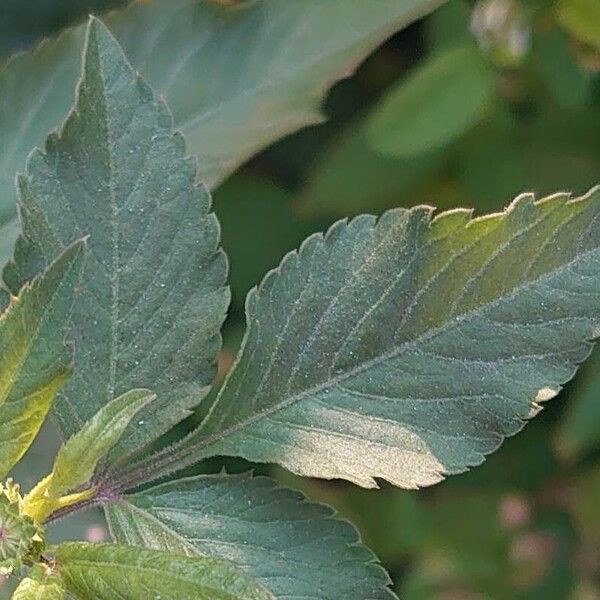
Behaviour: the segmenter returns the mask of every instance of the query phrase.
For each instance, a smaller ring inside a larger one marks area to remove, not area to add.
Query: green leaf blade
[[[56,547],[57,570],[68,592],[78,600],[138,600],[142,598],[160,598],[164,600],[274,600],[270,593],[236,570],[226,562],[204,557],[189,557],[133,547],[105,544],[68,543]]]
[[[50,495],[56,497],[90,481],[98,464],[118,442],[133,418],[141,409],[156,398],[155,394],[147,390],[133,390],[122,395],[106,405],[71,438],[59,449],[54,464],[51,481],[48,490]]]
[[[210,475],[180,480],[158,486],[107,504],[105,509],[112,535],[118,542],[166,550],[189,555],[208,555],[231,561],[271,591],[275,598],[303,600],[312,600],[317,589],[321,600],[344,598],[349,600],[388,599],[395,597],[388,588],[390,580],[371,552],[361,544],[358,533],[348,522],[338,519],[329,507],[307,501],[301,494],[280,487],[272,479],[245,475]]]
[[[68,380],[72,371],[72,350],[64,343],[75,290],[79,282],[85,253],[85,242],[77,242],[70,247],[30,284],[26,284],[0,319],[0,479],[4,478],[9,471],[22,457],[36,436],[50,409],[56,394]]]
[[[234,10],[195,0],[172,0],[168,2],[136,3],[107,17],[107,22],[125,48],[134,65],[167,99],[174,112],[177,126],[186,135],[191,152],[199,156],[200,178],[212,187],[221,181],[249,157],[282,136],[323,119],[320,109],[321,98],[334,82],[350,74],[358,63],[390,35],[435,8],[440,2],[436,0],[380,0],[375,6],[348,0],[326,0],[308,8],[303,3],[262,0]],[[72,104],[72,90],[78,75],[78,56],[84,37],[84,27],[64,32],[58,39],[45,42],[38,50],[15,57],[0,73],[0,135],[11,142],[0,150],[0,224],[14,217],[14,173],[21,169],[30,148],[41,143],[46,133],[63,120]],[[15,123],[20,129],[15,136]]]
[[[219,245],[219,227],[206,189],[195,184],[195,162],[186,158],[183,138],[172,131],[172,118],[165,105],[155,99],[153,92],[132,70],[116,41],[98,20],[90,23],[82,82],[78,89],[78,103],[60,133],[49,137],[45,151],[31,154],[26,175],[19,178],[20,207],[25,235],[18,242],[14,261],[5,268],[5,281],[11,290],[40,269],[76,233],[90,235],[90,257],[83,277],[81,293],[72,318],[71,334],[76,346],[76,374],[56,402],[55,414],[64,439],[72,435],[104,405],[130,389],[152,387],[158,398],[147,406],[110,455],[115,459],[139,449],[185,418],[208,390],[216,370],[216,358],[221,342],[219,330],[230,298],[226,287],[227,260]]]
[[[557,394],[589,353],[600,326],[597,308],[600,295],[600,187],[577,199],[560,194],[535,202],[530,195],[520,196],[505,212],[472,220],[469,210],[450,211],[432,219],[429,207],[391,210],[377,220],[369,215],[335,224],[325,236],[313,236],[281,263],[247,299],[248,330],[240,356],[204,423],[177,448],[154,458],[165,474],[208,455],[235,455],[259,462],[276,462],[300,475],[347,479],[365,487],[375,487],[377,477],[408,488],[434,484],[448,474],[459,473],[479,463],[540,410],[541,403]]]
[[[418,67],[404,80],[391,90],[371,116],[367,133],[372,147],[384,156],[401,157],[411,157],[447,146],[483,118],[494,93],[494,79],[489,67],[485,63],[478,49],[470,45],[465,47],[452,48],[433,56],[423,65]]]

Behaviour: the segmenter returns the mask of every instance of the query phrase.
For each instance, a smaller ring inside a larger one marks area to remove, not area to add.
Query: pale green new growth
[[[10,600],[63,600],[65,596],[64,590],[55,576],[47,581],[40,581],[28,577],[23,579],[13,594]]]
[[[74,376],[57,399],[54,412],[64,439],[72,435],[105,404],[131,389],[148,387],[157,393],[157,399],[148,405],[112,453],[113,458],[129,454],[155,439],[185,417],[209,390],[221,341],[219,330],[230,298],[226,285],[227,263],[219,244],[219,225],[210,210],[210,198],[204,187],[195,185],[195,161],[186,157],[183,137],[173,133],[171,115],[164,104],[156,100],[152,91],[133,71],[113,37],[99,21],[92,21],[85,50],[83,76],[79,86],[77,104],[59,134],[49,136],[45,152],[35,151],[29,158],[26,174],[17,180],[24,235],[18,240],[14,259],[5,270],[5,282],[13,291],[43,268],[55,254],[77,237],[89,234],[89,257],[83,277],[81,292],[71,318],[70,336],[76,348]]]
[[[25,286],[13,300],[5,313],[0,316],[0,480],[4,478],[31,445],[48,413],[56,394],[69,378],[72,370],[72,351],[65,343],[65,336],[75,288],[80,279],[85,247],[84,242],[78,242],[66,250],[47,270]]]
[[[134,416],[145,406],[156,398],[155,394],[147,390],[133,390],[124,394],[106,405],[71,438],[59,449],[54,464],[48,490],[49,495],[56,497],[90,481],[98,464],[118,442]]]
[[[118,442],[134,416],[157,396],[146,390],[132,390],[107,404],[59,449],[51,473],[37,484],[27,495],[24,502],[24,512],[39,522],[43,522],[54,512],[93,498],[98,491],[93,485],[81,490],[79,488],[90,482],[100,462]],[[66,496],[67,492],[74,492]]]
[[[224,561],[206,557],[190,557],[158,551],[114,545],[97,545],[81,543],[69,543],[56,547],[57,570],[68,592],[77,600],[91,600],[97,598],[104,600],[138,600],[142,599],[179,600],[274,600],[271,594]]]
[[[319,600],[359,599],[382,600],[395,597],[388,588],[391,581],[370,550],[361,544],[357,532],[348,522],[338,519],[330,508],[307,501],[300,493],[281,488],[271,479],[246,475],[209,475],[175,481],[143,491],[107,505],[106,512],[112,535],[120,542],[190,555],[207,555],[229,560],[246,571],[272,592],[276,599],[313,600],[317,589]]]
[[[600,187],[579,198],[558,195],[535,202],[530,194],[519,197],[505,212],[472,220],[469,210],[456,210],[433,217],[430,207],[391,210],[378,219],[367,215],[336,223],[325,236],[313,235],[248,295],[248,329],[240,356],[203,425],[168,456],[155,457],[155,477],[197,461],[200,456],[234,455],[258,462],[276,462],[301,475],[344,479],[372,488],[380,477],[407,489],[431,484],[479,463],[540,409],[540,403],[556,395],[589,352],[600,327]]]

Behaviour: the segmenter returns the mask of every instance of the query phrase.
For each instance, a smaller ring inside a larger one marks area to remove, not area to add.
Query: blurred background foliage
[[[281,140],[253,159],[215,191],[215,209],[222,223],[224,246],[231,258],[232,309],[226,326],[220,378],[230,366],[244,331],[244,296],[281,257],[314,231],[321,231],[338,218],[423,203],[445,208],[468,205],[478,213],[500,210],[515,196],[526,191],[541,195],[565,190],[579,195],[600,181],[600,0],[450,0],[437,11],[394,36],[367,59],[354,76],[334,86],[324,109],[330,120]],[[600,351],[596,351],[570,384],[523,433],[510,440],[481,467],[420,492],[384,488],[379,491],[364,491],[346,483],[300,480],[279,469],[259,465],[255,468],[334,506],[352,520],[392,574],[398,594],[406,600],[498,598],[600,600]],[[94,11],[99,12],[125,3],[121,0],[4,0],[0,9],[0,60]],[[106,535],[96,514],[76,519],[61,536],[84,534],[95,541]],[[24,472],[43,472],[46,458],[57,442],[48,431],[30,454]],[[213,461],[193,470],[246,470],[250,465],[237,460]],[[198,0],[227,5],[225,0]]]

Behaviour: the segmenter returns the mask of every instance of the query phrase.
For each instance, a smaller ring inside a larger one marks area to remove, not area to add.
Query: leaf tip
[[[114,38],[104,23],[97,17],[91,14],[88,16],[87,31],[87,37],[88,43],[91,41],[98,44],[103,38],[105,39],[114,40]]]
[[[91,73],[95,73],[96,69],[89,69],[94,66],[103,71],[102,64],[106,65],[110,63],[118,64],[124,62],[133,70],[125,57],[123,50],[115,37],[104,23],[98,18],[93,15],[89,17],[86,32],[83,54],[83,68],[84,78]],[[107,60],[108,55],[112,58]]]

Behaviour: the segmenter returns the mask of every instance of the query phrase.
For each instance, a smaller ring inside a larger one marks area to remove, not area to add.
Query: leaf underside
[[[23,288],[0,319],[0,480],[4,478],[25,453],[37,434],[50,410],[55,395],[68,379],[72,370],[72,349],[64,342],[74,293],[81,274],[85,246],[84,242],[78,242],[66,250],[46,271]]]
[[[154,459],[156,478],[210,455],[237,455],[256,462],[276,462],[304,476],[347,479],[365,487],[375,487],[377,477],[407,488],[425,486],[477,464],[540,410],[540,403],[556,395],[590,351],[600,326],[600,187],[577,199],[561,194],[535,202],[531,195],[520,196],[505,212],[473,219],[469,210],[454,210],[432,218],[432,208],[392,209],[378,219],[369,215],[336,223],[325,236],[313,235],[250,293],[247,301],[248,329],[241,354],[204,423],[185,441]]]
[[[230,297],[226,284],[227,259],[219,247],[219,225],[210,208],[210,197],[203,187],[195,185],[195,161],[186,158],[183,137],[172,132],[172,119],[165,105],[156,100],[149,86],[134,73],[115,40],[97,20],[90,25],[77,104],[60,133],[49,136],[44,151],[35,150],[29,158],[26,174],[18,178],[19,204],[24,234],[18,241],[13,262],[4,271],[6,285],[13,291],[45,266],[52,257],[75,238],[89,234],[89,258],[72,318],[71,337],[75,344],[75,375],[58,399],[54,411],[63,437],[69,438],[106,403],[131,389],[150,387],[159,397],[143,410],[113,452],[113,457],[125,455],[150,442],[188,415],[209,389],[221,340],[219,332]]]
[[[113,537],[119,542],[191,555],[207,555],[229,560],[248,573],[273,593],[276,599],[313,600],[317,589],[319,600],[381,600],[396,597],[388,590],[389,578],[370,551],[361,544],[356,530],[347,522],[337,519],[330,507],[306,501],[301,494],[280,488],[272,479],[245,475],[210,475],[176,481],[152,488],[107,504],[105,510]]]
[[[107,17],[107,23],[124,46],[132,62],[167,99],[175,115],[177,126],[186,135],[191,153],[199,156],[200,178],[212,187],[233,171],[245,160],[275,140],[304,126],[321,121],[320,102],[326,91],[337,80],[350,74],[356,65],[387,37],[436,7],[441,0],[381,0],[365,3],[354,0],[322,0],[312,3],[260,0],[232,10],[196,0],[164,0],[150,3],[136,3]],[[72,91],[78,76],[80,50],[84,35],[84,26],[67,31],[56,40],[47,41],[37,51],[17,55],[0,73],[0,137],[8,142],[0,148],[0,225],[14,217],[14,174],[23,168],[25,158],[32,147],[41,144],[47,132],[63,120],[72,103]]]

